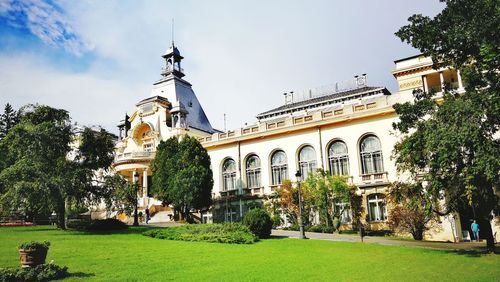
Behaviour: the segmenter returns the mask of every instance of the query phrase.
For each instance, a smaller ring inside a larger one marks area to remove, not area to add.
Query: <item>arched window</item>
[[[370,221],[380,221],[387,220],[387,214],[385,198],[383,195],[379,194],[373,194],[368,197],[368,208]]]
[[[341,141],[336,141],[331,144],[328,152],[330,171],[331,175],[349,175],[349,163],[347,147],[345,143]]]
[[[282,184],[283,180],[288,179],[287,163],[287,159],[286,154],[282,151],[276,151],[272,156],[271,161],[272,181],[272,185],[277,185]]]
[[[304,179],[308,176],[309,172],[313,173],[316,169],[316,156],[315,151],[312,146],[305,146],[300,150],[299,155],[299,166],[303,179]]]
[[[376,137],[372,135],[365,137],[362,141],[360,145],[360,153],[362,169],[362,174],[366,174],[377,173],[383,172],[383,164],[381,147],[380,140]]]
[[[261,166],[260,159],[257,155],[252,155],[247,159],[246,164],[246,168],[247,184],[248,188],[254,188],[261,187]]]
[[[233,159],[228,159],[224,161],[222,173],[223,179],[223,191],[233,190],[236,189],[236,165]]]
[[[351,222],[352,218],[351,217],[351,213],[350,204],[346,202],[342,202],[341,200],[337,199],[336,199],[334,203],[334,207],[335,213],[339,215],[339,220],[340,218],[341,223],[347,223]]]

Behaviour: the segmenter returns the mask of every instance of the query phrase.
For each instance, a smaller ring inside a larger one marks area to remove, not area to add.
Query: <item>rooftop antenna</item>
[[[226,113],[224,113],[224,132],[226,132]]]

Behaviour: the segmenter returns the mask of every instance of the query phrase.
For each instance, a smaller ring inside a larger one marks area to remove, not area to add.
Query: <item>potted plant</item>
[[[36,266],[45,263],[45,261],[50,244],[51,243],[47,241],[41,242],[37,242],[34,241],[30,242],[26,242],[19,245],[18,250],[20,254],[20,259],[22,267],[24,268]]]

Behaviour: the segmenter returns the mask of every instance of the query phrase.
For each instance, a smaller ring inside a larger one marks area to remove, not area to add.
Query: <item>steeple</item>
[[[181,78],[185,76],[185,75],[181,66],[181,62],[184,57],[180,54],[179,50],[175,46],[173,40],[172,41],[172,45],[170,46],[162,57],[165,59],[165,66],[162,71],[161,75],[166,77],[167,76],[171,74],[172,74],[177,77]]]

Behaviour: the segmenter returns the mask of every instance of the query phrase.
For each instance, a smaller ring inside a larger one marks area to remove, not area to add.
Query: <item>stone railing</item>
[[[120,161],[131,159],[142,159],[146,158],[150,159],[154,158],[155,154],[155,152],[154,151],[150,152],[146,151],[138,151],[136,152],[131,152],[119,154],[116,154],[115,158],[115,162]]]

